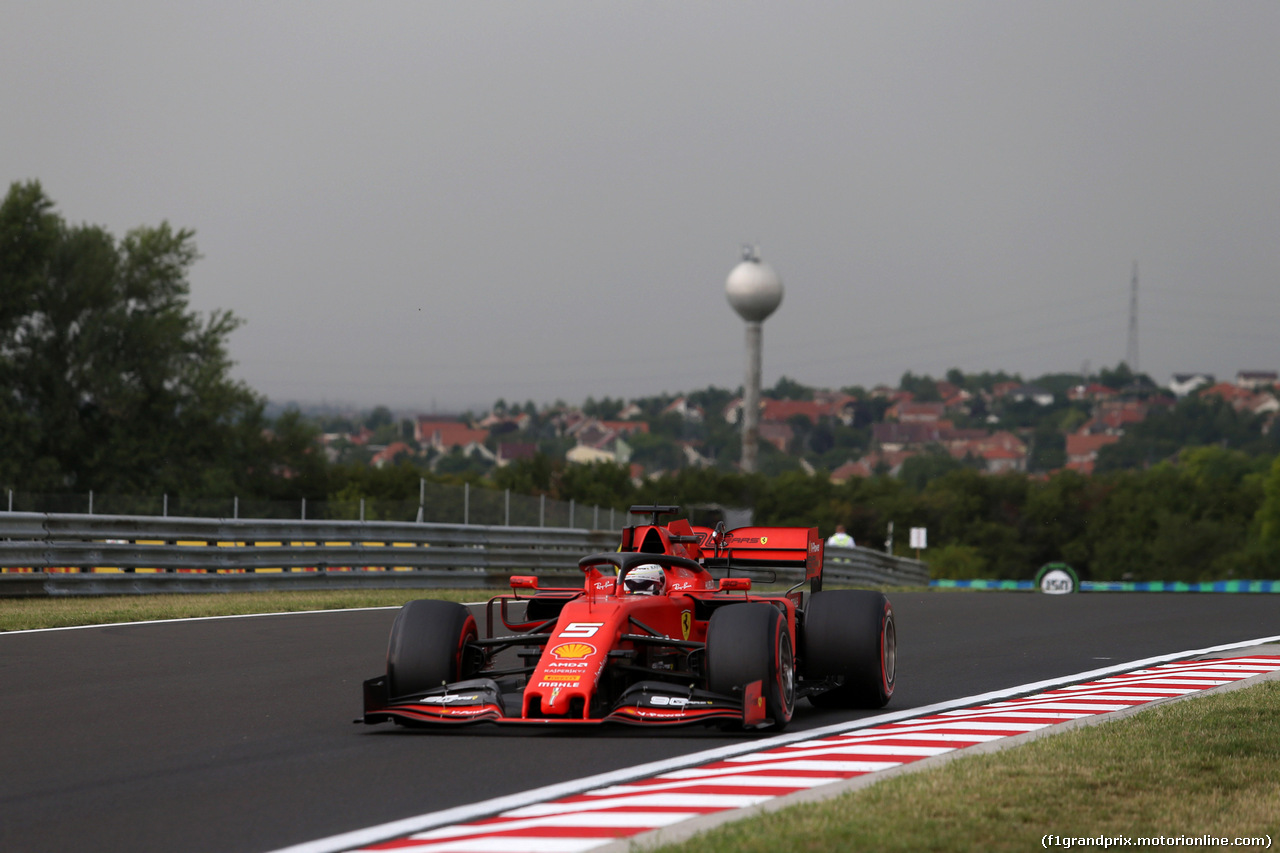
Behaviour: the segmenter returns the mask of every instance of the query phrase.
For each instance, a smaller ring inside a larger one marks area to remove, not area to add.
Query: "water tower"
[[[762,324],[780,305],[783,295],[783,287],[780,277],[768,264],[761,261],[755,247],[744,247],[743,259],[729,274],[726,284],[726,293],[729,303],[746,322],[747,363],[743,405],[741,470],[748,473],[756,471],[758,454],[762,351]]]

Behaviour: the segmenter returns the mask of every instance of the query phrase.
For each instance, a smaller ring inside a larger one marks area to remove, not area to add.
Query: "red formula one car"
[[[582,588],[540,588],[536,576],[511,577],[513,592],[489,600],[485,637],[467,607],[455,602],[416,600],[403,606],[391,630],[385,675],[364,682],[364,722],[428,726],[481,722],[533,724],[595,724],[606,722],[657,725],[714,723],[733,728],[780,730],[789,722],[800,697],[820,707],[878,708],[889,702],[895,687],[896,634],[892,606],[882,593],[856,590],[821,591],[823,544],[816,528],[754,527],[734,529],[695,527],[682,518],[661,524],[661,516],[679,513],[678,506],[632,507],[648,521],[624,530],[619,551],[593,554],[578,561],[585,579]],[[778,595],[753,594],[746,572],[771,574],[776,568],[804,568],[809,594],[797,587]],[[495,610],[508,633],[494,635]]]

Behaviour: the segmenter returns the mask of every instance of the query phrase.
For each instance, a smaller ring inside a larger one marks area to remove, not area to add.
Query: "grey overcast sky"
[[[785,280],[785,301],[765,326],[764,384],[785,376],[816,386],[895,384],[904,372],[1008,370],[1026,376],[1114,366],[1125,357],[1132,264],[1139,267],[1139,367],[1163,383],[1173,372],[1280,369],[1280,2],[747,2],[84,2],[0,0],[0,170],[7,182],[38,179],[68,222],[101,224],[116,234],[165,221],[195,230],[202,257],[192,272],[192,307],[230,309],[247,322],[230,340],[236,375],[271,399],[445,411],[509,401],[627,397],[742,384],[744,327],[725,301],[724,282],[745,243],[754,243]]]

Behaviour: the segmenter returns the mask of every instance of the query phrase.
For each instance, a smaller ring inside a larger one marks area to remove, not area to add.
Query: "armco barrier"
[[[577,580],[576,560],[584,554],[617,548],[616,532],[560,528],[459,525],[433,523],[223,519],[28,513],[0,513],[0,596],[254,590],[270,587],[321,588],[369,586],[487,586],[514,572],[531,572],[550,580]],[[927,584],[925,564],[864,549],[832,549],[827,560],[826,578],[833,584]],[[780,570],[779,578],[790,578],[793,573]]]
[[[881,552],[859,547],[847,548],[827,546],[825,550],[823,579],[828,584],[915,586],[926,586],[929,582],[928,564],[914,559],[897,557]]]

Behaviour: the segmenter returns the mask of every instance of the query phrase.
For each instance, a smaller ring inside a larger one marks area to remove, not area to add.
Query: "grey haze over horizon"
[[[101,224],[116,234],[166,220],[198,234],[191,303],[196,310],[230,309],[247,322],[230,339],[235,375],[272,400],[453,411],[511,402],[642,396],[743,383],[743,325],[725,301],[724,282],[747,242],[784,278],[786,298],[764,330],[764,384],[784,376],[818,387],[894,384],[903,373],[1002,370],[1026,376],[1113,366],[1125,359],[1131,267],[1140,266],[1139,368],[1161,382],[1179,372],[1280,369],[1280,2],[1133,2],[653,3],[220,2],[75,4],[56,1],[0,5],[0,167],[7,182],[38,179],[68,222]]]

